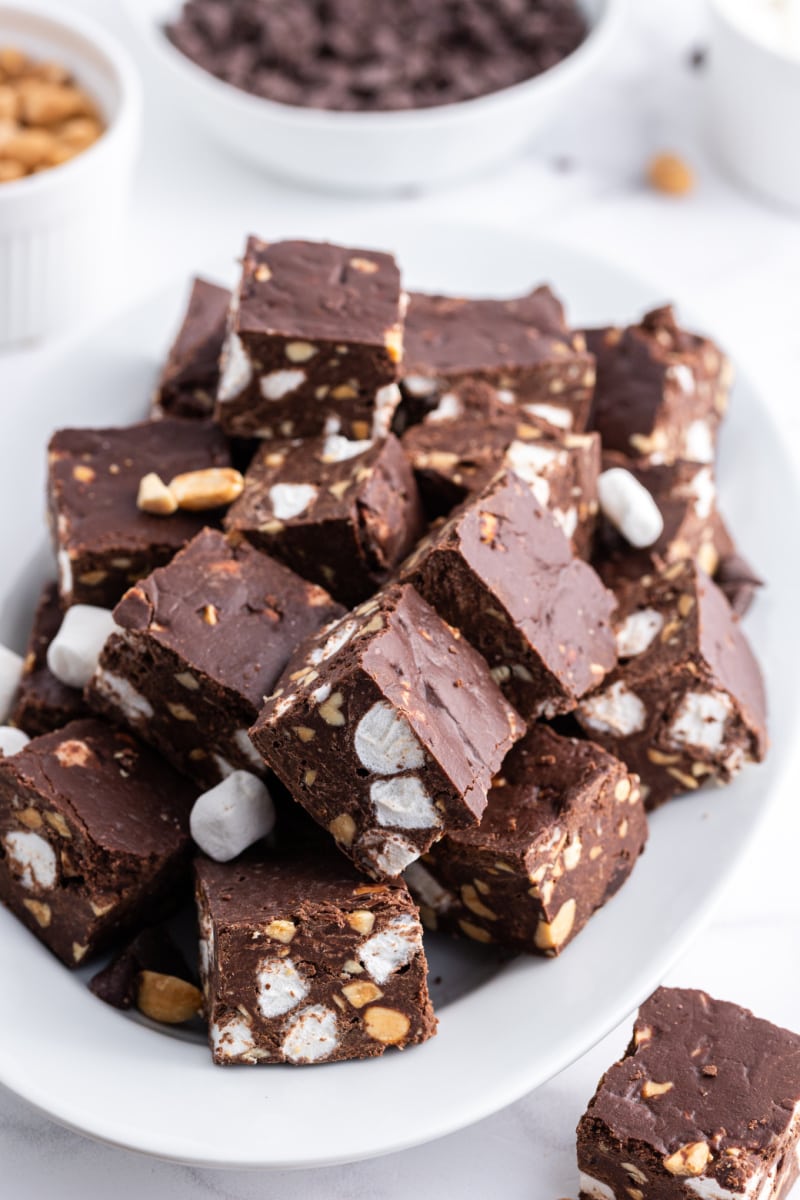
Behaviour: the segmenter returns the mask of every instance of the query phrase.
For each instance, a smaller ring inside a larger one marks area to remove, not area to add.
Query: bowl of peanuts
[[[125,50],[92,21],[35,0],[7,4],[0,0],[0,348],[34,342],[63,332],[92,313],[102,300],[104,279],[112,272],[137,150],[141,113],[141,91],[137,74]]]

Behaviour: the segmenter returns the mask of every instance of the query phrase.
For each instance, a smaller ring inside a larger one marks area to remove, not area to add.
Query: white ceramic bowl
[[[314,187],[349,191],[382,192],[435,187],[483,170],[512,155],[548,123],[567,98],[580,87],[599,59],[605,54],[620,23],[625,0],[580,0],[592,27],[587,39],[572,55],[538,77],[484,97],[456,104],[402,112],[335,112],[291,106],[256,97],[213,77],[173,47],[163,32],[164,23],[178,12],[181,0],[124,0],[126,9],[186,111],[224,145],[259,166]]]
[[[86,317],[102,299],[104,278],[115,269],[117,244],[136,153],[141,115],[141,92],[135,68],[123,48],[94,23],[71,13],[65,17],[62,6],[40,4],[38,0],[9,4],[0,1],[0,44],[15,45],[35,58],[54,60],[68,68],[99,103],[107,129],[94,145],[65,164],[30,177],[0,184],[0,347],[36,340],[64,331]]]
[[[800,53],[791,54],[782,39],[777,13],[770,12],[763,0],[754,6],[751,0],[711,0],[711,47],[708,78],[709,138],[722,166],[738,181],[768,199],[800,209],[800,156],[797,152],[797,131],[800,126]]]

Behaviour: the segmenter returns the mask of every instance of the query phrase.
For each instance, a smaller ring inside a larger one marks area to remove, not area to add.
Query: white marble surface
[[[800,276],[800,220],[760,204],[732,188],[716,171],[703,134],[703,75],[687,66],[689,51],[705,39],[701,0],[638,0],[616,57],[595,77],[585,104],[563,119],[537,147],[498,174],[438,195],[378,203],[295,192],[226,157],[174,112],[146,64],[148,123],[126,246],[105,311],[115,311],[174,277],[238,252],[244,232],[335,228],[335,220],[365,214],[390,228],[398,213],[503,223],[585,246],[660,280],[665,296],[680,295],[708,319],[739,360],[757,377],[800,468],[800,409],[796,397],[800,350],[797,322],[797,280]],[[626,1042],[624,1027],[554,1081],[502,1113],[445,1140],[399,1155],[335,1170],[273,1174],[223,1173],[164,1164],[96,1144],[60,1129],[0,1088],[0,1195],[15,1200],[136,1200],[141,1197],[336,1200],[503,1196],[504,1200],[553,1200],[576,1195],[573,1129],[600,1074]],[[728,891],[715,919],[674,970],[667,982],[697,986],[752,1007],[765,1016],[800,1030],[800,1005],[796,985],[798,901],[794,846],[800,831],[796,772],[785,781],[780,805]],[[652,152],[674,148],[694,164],[700,185],[692,196],[679,202],[656,195],[641,184],[643,166]],[[58,347],[0,357],[0,395],[20,389]],[[60,0],[98,15],[109,26],[126,32],[114,0]],[[774,513],[787,527],[787,549],[796,544],[795,514]],[[366,1097],[365,1102],[390,1104],[391,1097]],[[769,506],[770,496],[753,496],[753,503]]]

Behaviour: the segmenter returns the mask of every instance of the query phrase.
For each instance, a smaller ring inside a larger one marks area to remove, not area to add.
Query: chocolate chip
[[[178,19],[164,30],[175,46],[205,70],[255,95],[293,105],[341,110],[385,110],[418,108],[461,101],[502,89],[548,70],[577,48],[587,35],[586,23],[575,0],[297,0],[291,5],[251,0],[187,0]]]

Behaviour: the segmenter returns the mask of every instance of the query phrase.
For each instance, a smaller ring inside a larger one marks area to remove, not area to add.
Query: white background
[[[501,172],[449,191],[387,203],[302,193],[263,177],[219,151],[178,114],[141,55],[147,93],[145,136],[126,243],[105,313],[117,312],[171,279],[238,253],[246,231],[271,236],[283,230],[324,232],[325,223],[364,214],[390,229],[396,214],[499,223],[578,244],[661,281],[665,297],[681,296],[706,315],[732,354],[754,375],[783,428],[795,462],[800,466],[800,305],[800,219],[763,205],[734,189],[717,171],[703,129],[703,73],[688,66],[691,49],[704,44],[705,24],[701,0],[639,0],[615,57],[595,76],[585,97],[536,147]],[[333,1170],[274,1174],[229,1173],[166,1165],[92,1143],[55,1126],[0,1088],[0,1196],[15,1200],[137,1200],[143,1197],[309,1200],[502,1197],[506,1200],[551,1200],[575,1196],[574,1127],[600,1075],[628,1040],[624,1027],[562,1075],[515,1106],[455,1136],[401,1155]],[[800,1031],[800,995],[796,986],[798,916],[796,849],[800,820],[794,779],[788,779],[774,817],[726,894],[713,923],[686,954],[666,982],[695,986],[754,1008],[758,1013]],[[642,183],[643,167],[654,151],[675,149],[696,167],[699,187],[691,197],[677,201],[654,194]],[[21,389],[57,348],[0,357],[0,396]],[[60,0],[97,16],[139,51],[114,0]],[[787,553],[797,553],[796,513],[773,513],[787,528]],[[391,1096],[364,1096],[364,1103],[391,1106]],[[753,495],[751,503],[770,508],[770,495]],[[742,488],[747,488],[747,462],[741,464]],[[435,1094],[419,1100],[435,1106]]]

